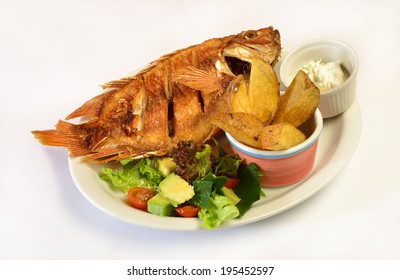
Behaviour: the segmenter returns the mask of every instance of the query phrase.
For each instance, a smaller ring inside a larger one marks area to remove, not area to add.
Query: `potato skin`
[[[276,114],[272,124],[276,124],[284,122],[290,123],[297,127],[298,127],[312,116],[319,105],[320,99],[320,91],[303,71],[300,70],[296,75],[293,81],[292,81],[284,95],[280,97]]]
[[[294,126],[292,124],[284,122],[285,123],[280,123],[267,126],[263,129],[260,138],[262,149],[269,150],[275,150],[273,151],[281,150],[285,150],[297,145],[303,142],[306,138],[303,132],[302,132]]]
[[[243,112],[255,115],[257,117],[266,124],[271,123],[274,117],[278,107],[279,95],[279,82],[276,74],[272,66],[268,63],[260,59],[253,59],[251,66],[250,79],[248,83],[243,77],[238,77],[236,83],[236,91],[232,97],[232,112]]]
[[[255,116],[248,113],[238,112],[236,113],[227,113],[218,115],[212,122],[212,124],[220,128],[226,132],[230,134],[236,139],[246,145],[256,148],[260,149],[261,147],[260,134],[264,128],[264,123],[259,119]]]

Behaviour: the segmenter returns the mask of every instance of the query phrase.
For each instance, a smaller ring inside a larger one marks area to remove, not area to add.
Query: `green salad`
[[[118,190],[127,194],[128,200],[133,207],[160,216],[198,217],[201,221],[201,226],[206,229],[215,229],[225,222],[244,215],[254,202],[260,199],[263,194],[260,183],[261,173],[255,164],[245,164],[241,158],[234,154],[229,154],[224,151],[218,142],[214,140],[218,151],[213,153],[210,144],[198,144],[192,141],[180,141],[176,150],[169,157],[153,157],[136,160],[132,159],[125,159],[120,162],[122,169],[103,168],[99,178],[108,181],[111,188]]]

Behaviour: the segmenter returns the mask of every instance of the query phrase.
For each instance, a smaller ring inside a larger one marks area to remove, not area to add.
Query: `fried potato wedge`
[[[298,127],[313,115],[320,102],[320,91],[303,71],[299,70],[284,95],[280,97],[276,114],[272,123],[275,124],[286,122],[290,123],[296,127]]]
[[[242,112],[249,113],[254,115],[266,124],[269,124],[273,119],[278,108],[279,94],[279,82],[276,74],[272,66],[267,62],[261,59],[254,59],[251,64],[250,79],[247,87],[245,80],[243,80],[238,84],[236,93],[233,94],[232,99],[232,112]]]
[[[264,123],[259,119],[253,115],[248,113],[238,112],[236,113],[227,113],[218,115],[212,122],[212,124],[220,128],[226,132],[232,135],[232,137],[246,145],[256,148],[260,149],[261,147],[260,134],[264,128]]]
[[[263,130],[260,136],[261,145],[262,149],[269,150],[273,150],[275,151],[288,149],[303,142],[306,138],[303,132],[302,132],[290,123],[282,122],[284,123],[280,123],[266,126]]]
[[[232,96],[231,104],[232,112],[234,113],[238,112],[251,113],[251,100],[249,97],[248,83],[245,81],[242,75],[240,75],[235,78],[234,85],[234,93]]]

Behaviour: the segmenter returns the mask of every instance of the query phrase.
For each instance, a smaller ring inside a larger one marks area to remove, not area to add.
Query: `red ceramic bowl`
[[[308,138],[298,145],[286,150],[278,151],[269,151],[257,149],[247,146],[233,138],[230,134],[226,133],[227,138],[231,145],[234,152],[244,159],[247,164],[252,162],[258,165],[263,174],[261,178],[261,184],[267,187],[277,187],[286,186],[298,182],[307,176],[313,167],[317,150],[319,137],[321,133],[323,125],[323,118],[318,108],[313,117],[303,124],[300,128]]]

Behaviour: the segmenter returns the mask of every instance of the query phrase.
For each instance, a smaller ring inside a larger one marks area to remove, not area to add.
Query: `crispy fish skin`
[[[170,153],[180,140],[193,140],[200,143],[208,140],[217,130],[211,123],[216,116],[222,113],[230,113],[229,100],[231,93],[228,88],[237,75],[232,72],[227,57],[232,57],[250,64],[253,59],[262,59],[273,65],[278,61],[281,50],[279,31],[271,27],[255,30],[244,31],[238,34],[219,38],[210,39],[202,43],[165,55],[151,63],[144,69],[134,75],[104,84],[105,92],[91,99],[67,116],[66,120],[81,117],[90,118],[86,123],[74,124],[61,120],[57,124],[55,129],[31,132],[43,145],[67,147],[71,157],[82,155],[82,159],[90,162],[101,163],[132,157],[144,157],[152,155],[162,155]]]

